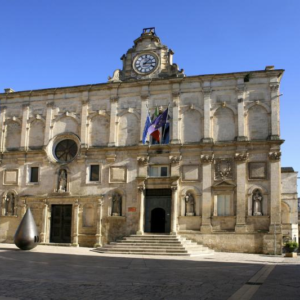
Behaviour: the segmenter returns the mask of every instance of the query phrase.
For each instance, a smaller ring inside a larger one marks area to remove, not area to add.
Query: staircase
[[[175,235],[146,234],[141,236],[137,235],[132,235],[116,242],[112,242],[108,245],[103,246],[105,247],[95,249],[95,251],[100,253],[119,254],[153,255],[174,256],[195,256],[210,255],[214,253],[214,251],[208,248],[186,239],[186,238]]]

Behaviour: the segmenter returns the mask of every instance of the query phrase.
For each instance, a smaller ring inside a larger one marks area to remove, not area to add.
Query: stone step
[[[122,254],[150,255],[159,255],[190,256],[194,256],[209,255],[215,253],[210,248],[205,247],[183,237],[171,235],[160,235],[146,234],[142,236],[136,235],[130,236],[112,243],[96,250],[101,253]]]

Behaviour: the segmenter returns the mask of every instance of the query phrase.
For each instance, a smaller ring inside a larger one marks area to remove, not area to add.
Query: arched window
[[[122,196],[118,193],[114,193],[112,197],[112,216],[121,216],[122,214]]]

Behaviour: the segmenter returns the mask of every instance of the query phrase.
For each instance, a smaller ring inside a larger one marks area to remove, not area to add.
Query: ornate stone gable
[[[179,77],[184,77],[184,69],[179,70],[178,65],[173,63],[173,58],[174,52],[166,46],[162,44],[158,36],[156,35],[154,26],[151,28],[144,28],[141,36],[134,41],[134,46],[127,51],[121,58],[123,65],[122,71],[118,69],[114,71],[113,76],[108,78],[108,82],[118,82],[127,81],[131,79],[149,79],[156,78]]]

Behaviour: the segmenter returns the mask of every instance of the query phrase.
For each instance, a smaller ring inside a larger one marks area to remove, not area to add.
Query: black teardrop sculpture
[[[37,246],[39,239],[37,228],[31,211],[30,208],[28,208],[15,234],[14,238],[14,242],[16,246],[22,250],[30,250]]]

